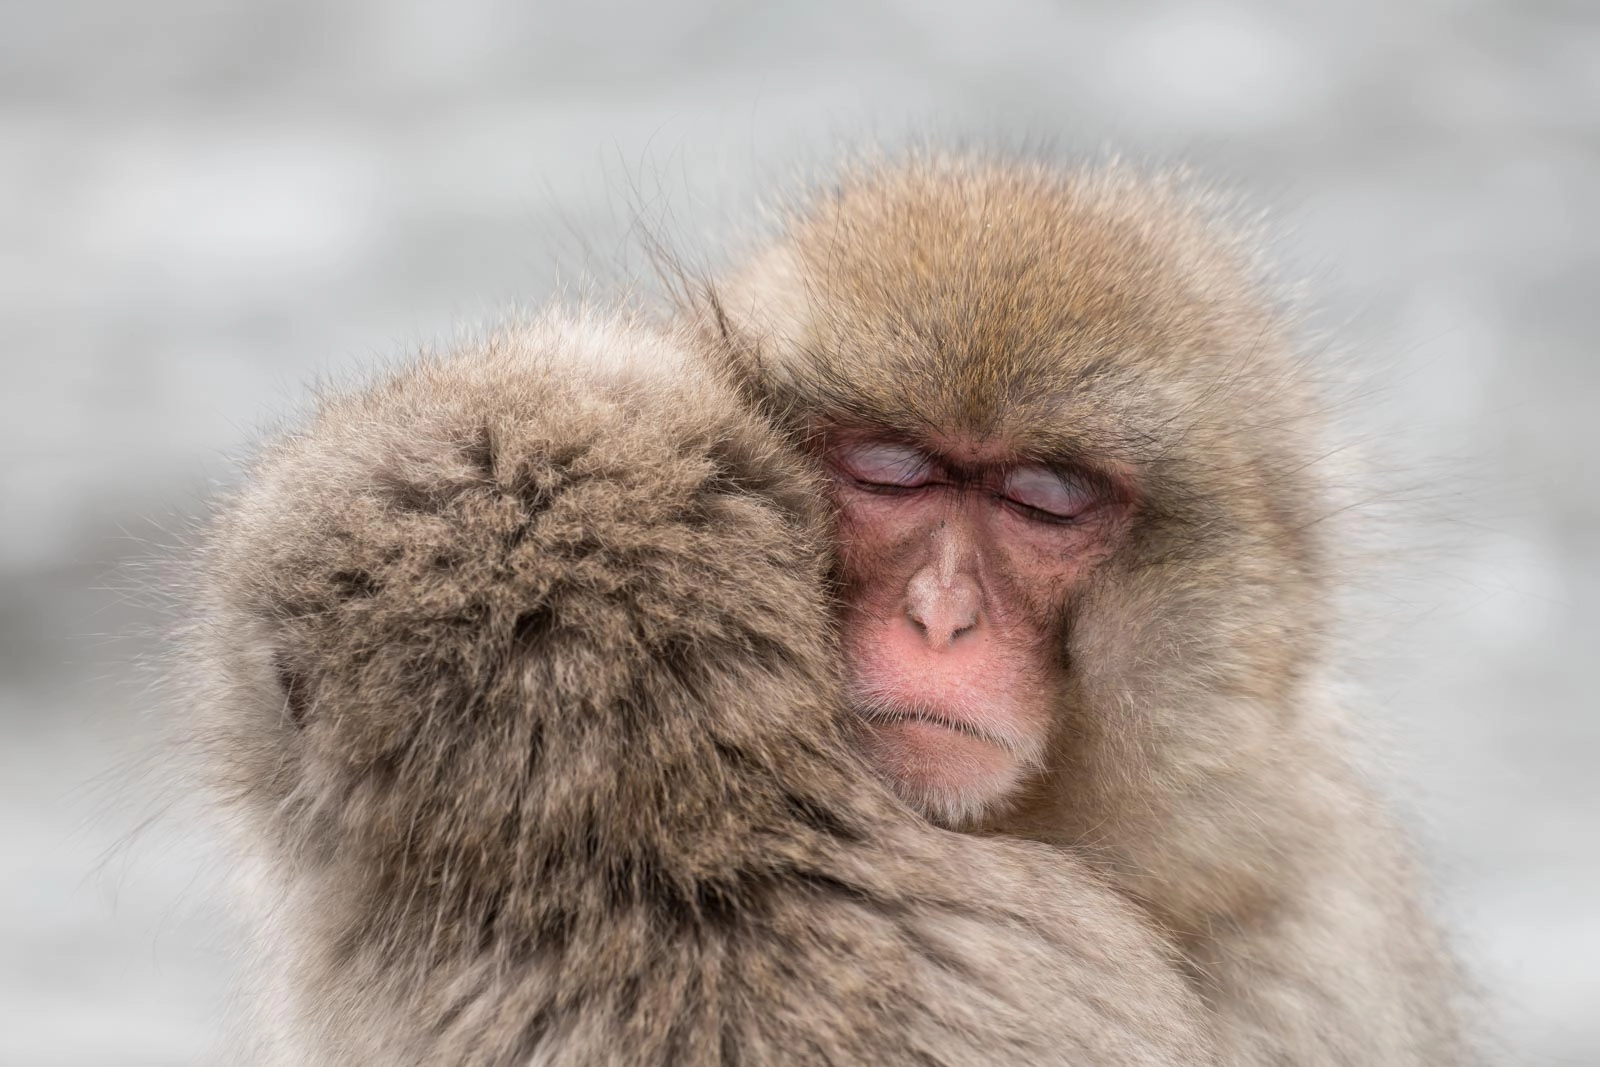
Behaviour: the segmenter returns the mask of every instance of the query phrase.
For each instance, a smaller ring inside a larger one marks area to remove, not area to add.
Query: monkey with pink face
[[[242,1057],[292,1064],[1462,1064],[1472,1058],[1458,1021],[1459,980],[1431,921],[1407,847],[1346,757],[1324,678],[1333,561],[1320,427],[1287,330],[1253,272],[1250,250],[1177,186],[1125,173],[934,158],[853,173],[795,214],[779,240],[693,301],[679,324],[549,317],[413,366],[365,391],[328,400],[308,430],[274,444],[215,522],[196,583],[189,658],[198,745],[251,875],[262,963],[240,1038]]]

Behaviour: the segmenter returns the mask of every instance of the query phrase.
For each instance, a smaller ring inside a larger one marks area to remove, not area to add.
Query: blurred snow
[[[1378,601],[1379,637],[1362,659],[1468,957],[1497,1010],[1513,1060],[1600,1064],[1600,717],[1589,665],[1600,645],[1600,11],[1590,1],[1101,2],[873,0],[788,2],[390,3],[71,0],[0,8],[0,354],[12,382],[0,443],[0,1065],[206,1063],[225,991],[234,936],[196,831],[162,811],[163,766],[145,761],[156,703],[128,666],[152,647],[138,634],[160,623],[139,576],[255,433],[296,411],[308,381],[348,374],[566,285],[641,268],[627,240],[636,215],[703,255],[756,212],[756,192],[835,155],[841,145],[926,133],[1185,162],[1246,189],[1287,227],[1283,258],[1306,278],[1343,348],[1361,355],[1377,383],[1359,399],[1367,449],[1397,470],[1397,505],[1423,532]]]

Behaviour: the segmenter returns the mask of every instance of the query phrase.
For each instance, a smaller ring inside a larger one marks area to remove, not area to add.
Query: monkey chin
[[[898,795],[932,821],[954,829],[971,825],[1015,792],[1032,762],[1014,744],[927,712],[901,712],[888,717],[879,711],[866,717],[865,745],[870,758]]]

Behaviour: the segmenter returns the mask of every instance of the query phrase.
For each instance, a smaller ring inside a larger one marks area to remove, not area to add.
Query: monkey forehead
[[[1065,423],[1088,418],[1081,431],[1103,442],[1119,431],[1133,438],[1148,437],[1148,424],[1171,423],[1171,412],[1227,382],[1233,394],[1260,387],[1250,406],[1280,408],[1294,398],[1284,379],[1293,371],[1275,306],[1257,280],[1249,243],[1216,221],[1217,205],[1173,179],[1142,179],[1124,167],[1064,174],[1041,167],[936,159],[850,176],[839,190],[795,219],[788,235],[731,287],[730,311],[753,326],[773,385],[879,421],[1031,436],[1060,434]]]

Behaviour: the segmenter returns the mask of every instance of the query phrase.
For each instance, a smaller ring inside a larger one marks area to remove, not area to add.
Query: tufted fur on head
[[[309,426],[270,445],[215,521],[201,565],[188,641],[198,750],[245,858],[264,873],[253,898],[262,974],[247,1038],[266,1062],[302,1064],[1161,1064],[1210,1060],[1198,998],[1170,964],[1170,949],[1140,915],[1077,864],[1036,843],[980,839],[933,829],[893,799],[855,756],[842,706],[827,592],[827,518],[811,462],[756,417],[686,336],[635,321],[555,314],[413,364],[364,390],[326,398]]]
[[[1429,919],[1407,847],[1350,759],[1343,714],[1334,704],[1327,651],[1340,538],[1327,467],[1331,449],[1293,323],[1262,278],[1251,232],[1231,224],[1222,200],[1180,177],[1146,176],[1123,164],[1077,170],[995,157],[924,154],[848,167],[833,185],[786,211],[779,236],[700,300],[694,312],[751,399],[802,448],[837,427],[937,449],[949,437],[1000,447],[1017,456],[1104,472],[1129,491],[1128,524],[1065,603],[1056,605],[1060,673],[1050,757],[1035,778],[963,828],[1040,838],[1086,857],[1182,942],[1198,986],[1222,1017],[1226,1050],[1240,1062],[1454,1064],[1464,1060],[1454,1002],[1459,983]]]

